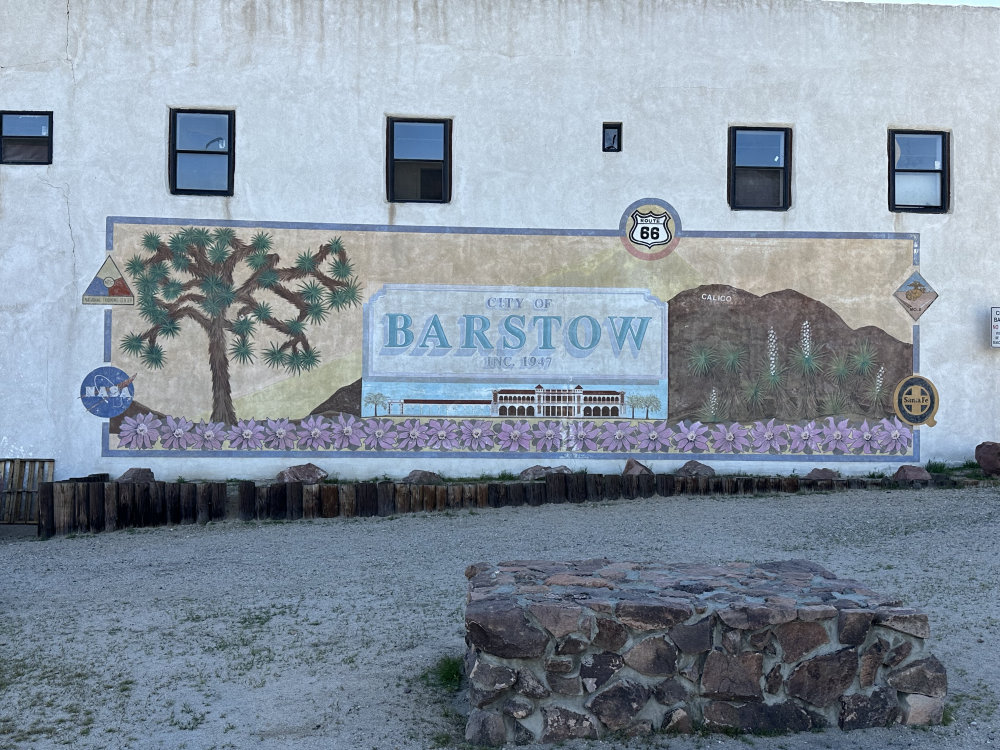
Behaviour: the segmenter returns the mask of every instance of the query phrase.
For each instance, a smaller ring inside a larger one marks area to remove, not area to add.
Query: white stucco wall
[[[820,2],[816,0],[633,0],[576,0],[256,1],[137,0],[124,10],[102,0],[0,2],[0,110],[53,110],[54,158],[51,166],[0,165],[0,372],[0,454],[57,458],[57,477],[127,469],[126,461],[99,457],[100,421],[74,406],[82,376],[102,363],[104,309],[80,304],[80,296],[105,257],[105,217],[127,216],[470,227],[616,228],[625,205],[651,195],[674,205],[686,230],[920,233],[920,271],[941,296],[920,320],[920,372],[933,380],[942,395],[937,427],[921,429],[921,459],[963,460],[984,440],[997,439],[997,356],[990,347],[988,307],[1000,304],[992,248],[1000,174],[999,130],[993,104],[1000,77],[992,58],[1000,31],[1000,9]],[[236,194],[230,198],[170,195],[167,184],[168,111],[188,106],[236,110]],[[453,118],[453,200],[447,204],[389,204],[384,197],[384,134],[386,115]],[[794,130],[792,207],[788,212],[730,211],[726,199],[726,138],[729,125],[779,125]],[[892,128],[944,130],[952,133],[951,212],[941,215],[889,213],[887,206],[886,130]],[[289,461],[276,460],[142,459],[164,477],[271,476]],[[325,461],[323,466],[344,476],[406,473],[422,461]],[[599,147],[601,121],[623,121],[624,152],[605,155]],[[505,463],[491,467],[436,460],[435,469],[455,475],[521,467]],[[836,262],[818,258],[815,274],[837,274]],[[767,470],[804,469],[771,464]]]

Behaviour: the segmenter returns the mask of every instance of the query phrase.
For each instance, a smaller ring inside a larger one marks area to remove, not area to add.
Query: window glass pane
[[[606,151],[616,151],[620,149],[620,126],[609,125],[604,127],[604,136],[603,149]]]
[[[393,122],[393,158],[401,159],[444,160],[444,123]]]
[[[940,134],[895,134],[895,168],[900,169],[937,170],[942,169],[942,153],[943,139]]]
[[[25,163],[49,163],[49,143],[48,139],[30,138],[6,138],[2,138],[2,155],[4,162],[12,163],[16,162]]]
[[[783,208],[783,170],[777,169],[752,169],[740,168],[735,170],[733,175],[734,185],[734,208]]]
[[[182,190],[229,191],[229,159],[228,155],[204,154],[192,154],[178,153],[177,157],[176,170],[176,188]]]
[[[182,150],[228,151],[229,146],[229,114],[184,113],[178,112],[176,116],[176,148]]]
[[[30,136],[45,137],[49,136],[49,124],[50,120],[48,115],[35,115],[3,114],[2,119],[2,134],[6,136]]]
[[[784,147],[785,133],[781,131],[759,131],[737,130],[735,136],[735,166],[759,166],[784,167]]]
[[[942,205],[941,196],[941,181],[939,173],[897,173],[895,175],[895,204],[906,206],[924,206],[933,207]]]
[[[440,163],[432,162],[401,162],[395,164],[394,173],[393,196],[394,200],[416,200],[439,201],[444,200],[443,187],[443,170]]]

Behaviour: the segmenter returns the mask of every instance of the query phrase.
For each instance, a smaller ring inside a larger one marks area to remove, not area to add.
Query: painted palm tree
[[[388,406],[388,400],[385,395],[380,392],[373,392],[368,394],[367,394],[364,400],[364,404],[373,406],[374,410],[374,416],[378,417],[378,410],[379,406],[386,407]]]
[[[127,260],[126,269],[135,283],[138,311],[148,327],[138,332],[130,332],[121,339],[120,348],[126,355],[137,356],[148,368],[159,369],[167,364],[162,342],[177,337],[185,320],[201,326],[208,338],[208,363],[212,384],[212,421],[236,424],[229,373],[230,362],[249,366],[259,355],[267,365],[295,375],[314,368],[320,361],[320,353],[309,343],[308,329],[326,322],[334,312],[361,304],[361,288],[340,238],[331,239],[315,252],[303,251],[291,265],[281,266],[269,233],[256,233],[248,244],[240,240],[231,228],[186,228],[171,235],[165,243],[152,231],[143,235],[142,252]],[[267,340],[267,347],[259,352],[254,343],[257,336]]]

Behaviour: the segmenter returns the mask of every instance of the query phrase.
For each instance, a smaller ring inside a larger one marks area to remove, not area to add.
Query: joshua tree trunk
[[[231,386],[229,377],[228,358],[226,350],[225,322],[222,316],[212,318],[210,327],[207,331],[209,342],[209,362],[212,379],[212,409],[211,420],[233,426],[237,421],[231,397]]]

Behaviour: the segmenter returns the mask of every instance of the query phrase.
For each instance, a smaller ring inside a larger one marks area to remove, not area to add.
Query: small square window
[[[791,143],[791,128],[749,128],[731,127],[729,131],[728,182],[728,200],[732,210],[788,210],[790,205]]]
[[[894,212],[944,213],[949,209],[949,142],[947,132],[890,130],[888,143],[889,157],[889,209]]]
[[[602,150],[605,152],[620,152],[622,149],[622,124],[620,123],[603,123],[603,143]]]
[[[9,164],[52,164],[52,112],[15,112],[5,111],[0,113],[0,163]]]
[[[170,191],[174,194],[220,195],[233,195],[235,115],[234,111],[202,110],[170,110],[170,144],[169,167]]]
[[[449,202],[451,197],[451,120],[423,120],[388,118],[387,125],[387,197],[390,202]]]

